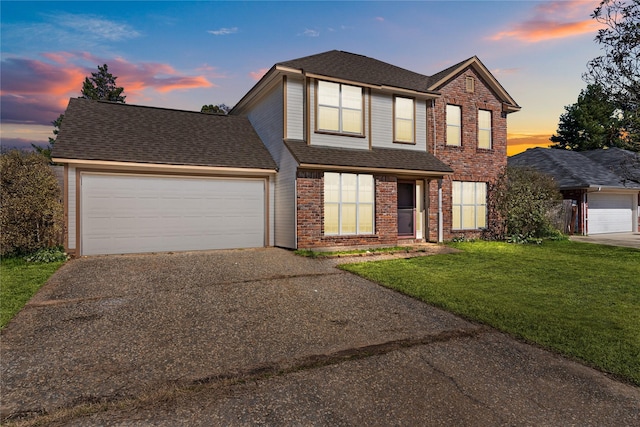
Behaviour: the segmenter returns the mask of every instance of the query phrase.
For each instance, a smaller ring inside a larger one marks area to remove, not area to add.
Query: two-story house
[[[487,211],[488,184],[495,180],[506,164],[507,114],[521,109],[476,56],[429,77],[368,57],[340,51],[331,51],[275,64],[238,103],[227,117],[82,100],[71,100],[54,151],[55,160],[66,165],[65,188],[69,235],[67,247],[78,254],[136,252],[266,246],[273,245],[288,248],[317,248],[391,245],[420,241],[442,241],[458,235],[478,236],[492,213]]]

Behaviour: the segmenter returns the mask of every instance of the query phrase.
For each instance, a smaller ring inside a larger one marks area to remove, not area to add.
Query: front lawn
[[[0,329],[4,327],[48,279],[64,262],[40,263],[29,263],[21,258],[10,258],[0,260]]]
[[[578,358],[590,365],[624,378],[640,385],[640,250],[566,241],[558,242],[545,242],[541,245],[521,245],[479,241],[451,244],[454,248],[462,249],[461,253],[385,261],[342,265],[344,269],[437,306],[570,356]]]

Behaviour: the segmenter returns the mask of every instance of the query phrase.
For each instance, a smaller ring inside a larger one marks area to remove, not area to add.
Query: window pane
[[[396,141],[413,142],[413,121],[401,119],[396,119],[396,123],[395,129],[396,133],[395,138]]]
[[[404,98],[396,97],[395,100],[396,103],[395,108],[396,117],[411,120],[413,120],[414,107],[413,106],[413,99]]]
[[[452,211],[452,228],[455,229],[461,229],[461,208],[459,205],[457,206],[454,205]]]
[[[340,186],[340,175],[337,173],[332,173],[328,172],[324,174],[324,197],[325,203],[330,202],[336,203],[340,201],[340,192],[339,194]]]
[[[318,81],[318,103],[322,105],[326,105],[330,106],[339,107],[340,85],[336,83],[322,81]]]
[[[486,110],[479,110],[478,115],[478,125],[480,129],[490,129],[491,127],[491,112]]]
[[[360,197],[358,199],[360,203],[373,203],[374,199],[373,176],[371,175],[358,175],[359,192],[358,196]]]
[[[486,206],[478,206],[477,209],[477,227],[480,228],[486,228],[487,224],[486,225],[487,219],[487,215]]]
[[[481,148],[486,149],[490,149],[491,147],[491,134],[490,130],[484,130],[480,129],[478,132],[478,147]]]
[[[452,199],[453,199],[452,203],[455,204],[461,204],[461,193],[462,183],[455,180],[452,184]]]
[[[360,204],[358,207],[358,234],[369,234],[373,233],[373,204]]]
[[[318,129],[324,130],[339,131],[339,110],[338,108],[319,106],[318,109]]]
[[[447,125],[461,126],[461,107],[453,105],[446,105],[446,119]]]
[[[362,88],[353,86],[342,85],[342,107],[351,109],[362,110]]]
[[[341,219],[341,223],[342,227],[341,234],[356,234],[356,204],[344,203],[342,204]]]
[[[451,126],[447,126],[447,135],[446,144],[449,145],[461,145],[461,139],[460,128],[458,127]]]
[[[324,221],[324,234],[339,234],[339,204],[325,204]]]
[[[487,184],[485,183],[476,183],[476,204],[481,205],[486,205],[487,195]]]
[[[462,203],[465,205],[471,205],[475,204],[475,184],[477,183],[471,182],[462,182]]]
[[[462,206],[462,229],[476,229],[475,212],[475,206]]]
[[[343,121],[342,126],[342,132],[358,133],[358,134],[362,133],[362,114],[360,110],[355,110],[343,109],[342,114]]]
[[[342,196],[341,200],[345,203],[356,203],[357,199],[357,175],[353,174],[342,174]]]

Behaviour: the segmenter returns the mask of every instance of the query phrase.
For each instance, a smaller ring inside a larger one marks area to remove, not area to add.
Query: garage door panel
[[[633,195],[629,194],[619,194],[595,193],[588,196],[588,216],[589,220],[588,224],[589,230],[589,234],[596,234],[626,232],[631,232],[633,225]]]
[[[265,232],[264,180],[215,179],[85,174],[82,178],[81,229],[83,254],[100,254],[257,247],[264,246]]]

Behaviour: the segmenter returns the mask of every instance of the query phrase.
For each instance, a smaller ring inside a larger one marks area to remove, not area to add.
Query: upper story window
[[[478,148],[487,149],[492,149],[492,126],[491,111],[485,110],[478,110]]]
[[[461,146],[462,125],[461,122],[461,107],[454,105],[446,105],[446,145],[455,146]]]
[[[415,116],[414,100],[410,98],[396,97],[394,99],[394,141],[399,142],[411,143],[415,142],[414,131],[414,114]]]
[[[318,81],[317,90],[318,90],[317,99],[317,129],[321,131],[361,135],[363,134],[363,93],[361,87],[352,86],[344,84],[322,81]]]

